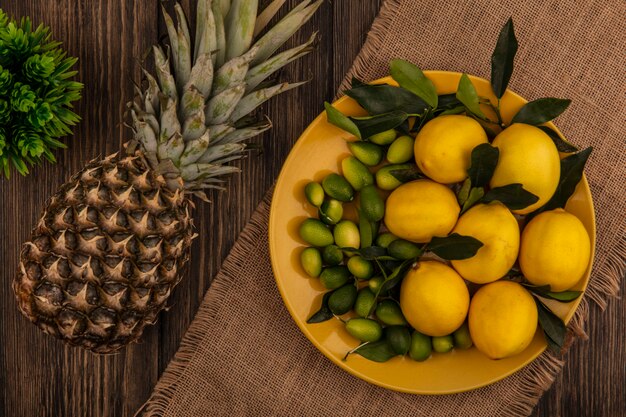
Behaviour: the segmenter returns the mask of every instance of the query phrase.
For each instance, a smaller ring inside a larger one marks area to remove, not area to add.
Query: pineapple
[[[138,339],[146,325],[154,323],[180,277],[188,258],[193,237],[192,196],[207,200],[206,190],[225,188],[222,176],[240,170],[229,163],[245,155],[246,140],[270,128],[270,121],[253,117],[256,108],[271,97],[300,85],[285,83],[270,85],[267,80],[281,67],[311,51],[316,33],[304,44],[277,54],[276,50],[312,16],[323,1],[303,1],[271,29],[265,30],[267,24],[286,0],[275,0],[257,16],[257,0],[199,0],[193,45],[185,15],[179,3],[175,7],[177,23],[163,10],[170,43],[169,55],[159,46],[153,47],[155,76],[144,70],[148,86],[138,89],[136,99],[128,105],[134,133],[124,152],[90,162],[57,191],[48,203],[28,242],[23,245],[18,271],[13,286],[21,312],[45,332],[73,345],[99,353],[111,353]]]

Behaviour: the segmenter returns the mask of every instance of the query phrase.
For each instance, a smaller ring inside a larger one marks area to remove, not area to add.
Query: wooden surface
[[[215,273],[265,192],[273,183],[290,148],[303,129],[322,109],[322,101],[332,99],[336,89],[360,48],[370,25],[378,11],[380,0],[337,0],[325,3],[315,17],[292,41],[292,45],[304,41],[313,30],[320,30],[321,38],[317,51],[286,69],[283,76],[292,80],[312,79],[306,86],[272,101],[265,108],[276,127],[260,139],[264,151],[241,163],[244,173],[231,179],[229,192],[212,196],[213,204],[201,204],[196,211],[196,222],[201,238],[194,242],[192,266],[171,299],[171,310],[145,332],[142,342],[114,356],[100,357],[78,349],[69,348],[41,332],[18,313],[11,288],[20,248],[48,196],[88,160],[117,151],[130,132],[122,125],[124,104],[133,95],[133,80],[140,80],[138,61],[164,32],[157,1],[99,0],[0,0],[0,7],[13,16],[30,15],[36,23],[45,22],[53,28],[54,36],[63,42],[71,55],[79,57],[80,80],[87,85],[76,110],[84,120],[75,130],[75,136],[67,139],[70,150],[56,153],[59,163],[38,168],[27,178],[13,177],[10,181],[0,180],[0,264],[2,268],[0,284],[0,416],[22,417],[39,416],[131,416],[146,399],[173,355]],[[625,303],[613,300],[603,314],[593,306],[588,327],[590,341],[576,343],[567,356],[565,369],[535,410],[535,416],[626,416],[626,376]],[[182,3],[188,11],[193,0]]]

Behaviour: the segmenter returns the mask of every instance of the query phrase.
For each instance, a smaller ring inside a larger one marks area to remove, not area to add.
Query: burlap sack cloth
[[[592,280],[572,324],[575,331],[580,335],[590,299],[603,308],[608,297],[616,295],[624,269],[626,255],[624,189],[626,182],[626,157],[623,124],[625,120],[624,79],[626,42],[623,30],[624,7],[622,1],[612,0],[547,2],[542,0],[498,1],[387,0],[374,24],[365,44],[346,80],[353,75],[369,81],[385,75],[389,60],[399,57],[411,60],[422,68],[462,71],[489,78],[489,56],[501,26],[512,14],[520,44],[511,89],[530,99],[548,96],[572,98],[573,106],[557,121],[561,130],[577,145],[595,147],[586,170],[593,194],[597,221],[597,245]],[[163,375],[143,411],[150,416],[451,416],[527,416],[564,364],[548,352],[519,372],[495,384],[467,393],[443,396],[420,396],[397,393],[371,385],[346,373],[326,359],[299,331],[282,303],[271,272],[267,237],[269,194],[240,237],[209,290],[177,354]]]

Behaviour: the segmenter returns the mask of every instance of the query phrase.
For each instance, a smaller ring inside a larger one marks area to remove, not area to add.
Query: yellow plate
[[[299,264],[300,251],[306,246],[298,235],[298,227],[305,218],[317,215],[307,203],[303,191],[305,185],[312,180],[321,181],[326,174],[340,171],[340,160],[350,154],[344,139],[351,136],[327,122],[324,112],[312,122],[299,139],[287,158],[277,182],[271,207],[269,230],[269,240],[272,265],[277,285],[287,308],[300,329],[319,350],[338,366],[355,376],[379,386],[403,392],[419,394],[446,394],[472,390],[495,382],[517,371],[539,356],[547,346],[539,329],[530,346],[522,354],[502,360],[491,360],[474,348],[443,354],[434,353],[432,357],[424,362],[413,361],[407,356],[394,358],[385,363],[372,362],[357,355],[350,355],[346,361],[342,360],[346,352],[358,345],[357,340],[348,335],[339,319],[317,324],[306,324],[307,318],[318,309],[324,289],[317,279],[308,278]],[[584,290],[588,284],[595,246],[595,222],[593,205],[587,181],[584,177],[566,206],[568,210],[582,220],[592,240],[592,256],[588,270],[575,289]],[[437,71],[425,71],[426,75],[433,81],[439,94],[455,93],[461,73]],[[507,90],[501,101],[502,116],[507,123],[527,100]],[[333,104],[346,115],[365,115],[364,111],[351,98],[342,97]],[[581,299],[567,304],[548,302],[557,315],[567,321],[571,318]],[[479,94],[494,99],[488,81],[474,77],[470,77]],[[390,77],[376,81],[395,84]]]

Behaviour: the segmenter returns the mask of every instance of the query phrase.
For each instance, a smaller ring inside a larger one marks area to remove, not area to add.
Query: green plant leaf
[[[358,129],[360,132],[362,138],[368,138],[374,135],[397,127],[403,123],[408,117],[407,113],[400,111],[394,111],[389,113],[374,116],[360,117],[351,117],[349,118]]]
[[[567,331],[567,329],[563,321],[552,312],[548,307],[535,297],[535,301],[538,309],[538,317],[539,323],[542,328],[550,349],[559,354],[564,344]]]
[[[333,291],[330,291],[325,293],[322,299],[321,305],[319,310],[310,317],[306,322],[310,324],[318,323],[326,321],[330,319],[334,316],[332,312],[328,306],[328,301]]]
[[[355,123],[348,117],[335,108],[329,103],[325,101],[324,105],[326,110],[328,122],[344,130],[360,139],[362,139],[359,129]]]
[[[471,182],[469,178],[466,178],[459,189],[457,193],[457,199],[460,205],[462,205],[466,202],[469,197],[469,195],[471,188]]]
[[[519,210],[529,206],[537,202],[539,199],[536,195],[524,189],[522,184],[516,183],[504,186],[493,188],[486,193],[481,202],[487,203],[493,201],[499,201],[512,210]]]
[[[370,360],[377,362],[385,362],[394,357],[398,355],[386,339],[383,339],[376,342],[365,343],[356,348],[353,352],[358,354]]]
[[[523,283],[522,285],[530,291],[542,297],[565,303],[571,302],[579,297],[584,292],[580,291],[572,291],[552,292],[549,285],[541,286],[536,286],[528,284]]]
[[[476,146],[471,153],[471,164],[468,170],[469,178],[473,187],[482,187],[486,186],[493,175],[499,158],[499,152],[498,148],[494,147],[487,143]]]
[[[437,108],[438,102],[438,96],[434,85],[417,66],[407,61],[400,59],[395,59],[390,62],[390,73],[392,77],[400,86],[418,96],[432,108]]]
[[[408,270],[414,262],[414,259],[410,259],[404,261],[394,269],[392,271],[386,278],[379,290],[375,295],[378,296],[380,292],[387,291],[393,288],[403,279],[406,274]]]
[[[512,18],[509,18],[505,25],[501,29],[496,45],[491,58],[491,83],[492,89],[497,98],[501,98],[506,90],[512,74],[514,66],[514,60],[518,47],[518,43],[515,36]]]
[[[391,170],[390,173],[391,175],[401,182],[404,183],[425,177],[416,165],[413,166],[407,169]]]
[[[545,132],[552,140],[557,148],[558,151],[561,152],[569,153],[578,151],[578,148],[561,138],[559,134],[550,128],[546,126],[538,126],[538,128]]]
[[[466,107],[468,111],[480,118],[483,119],[486,117],[480,108],[479,103],[479,98],[475,88],[472,83],[468,76],[464,73],[461,77],[457,89],[456,98]]]
[[[385,84],[375,85],[363,84],[346,91],[346,95],[352,98],[371,115],[378,115],[398,111],[404,112],[410,115],[418,115],[423,113],[430,107],[424,101],[414,94],[403,88]]]
[[[458,260],[467,259],[473,257],[476,253],[483,245],[479,240],[470,236],[464,236],[454,233],[446,237],[433,237],[426,247],[426,250],[434,253],[438,256],[446,260]]]
[[[468,198],[463,204],[462,209],[460,214],[462,214],[483,198],[485,192],[483,187],[472,187],[469,192]]]
[[[380,261],[395,260],[395,258],[387,255],[386,249],[378,246],[369,246],[361,249],[351,248],[345,247],[340,249],[347,253],[356,254],[360,255],[363,259],[368,260],[376,260]]]
[[[444,94],[438,96],[438,104],[437,111],[453,109],[463,105],[463,103],[457,99],[456,94]]]
[[[555,192],[551,199],[543,206],[536,211],[532,213],[531,218],[541,212],[558,208],[564,208],[567,202],[575,190],[582,177],[585,165],[592,151],[592,147],[589,147],[579,152],[571,155],[561,160],[560,167],[561,171],[559,183]]]
[[[552,120],[565,111],[570,104],[572,100],[566,99],[550,98],[541,98],[530,102],[524,105],[513,118],[512,123],[523,123],[533,125],[539,125]]]
[[[466,110],[465,106],[462,105],[460,106],[445,110],[438,114],[439,116],[448,115],[452,115],[461,114],[465,112]]]

